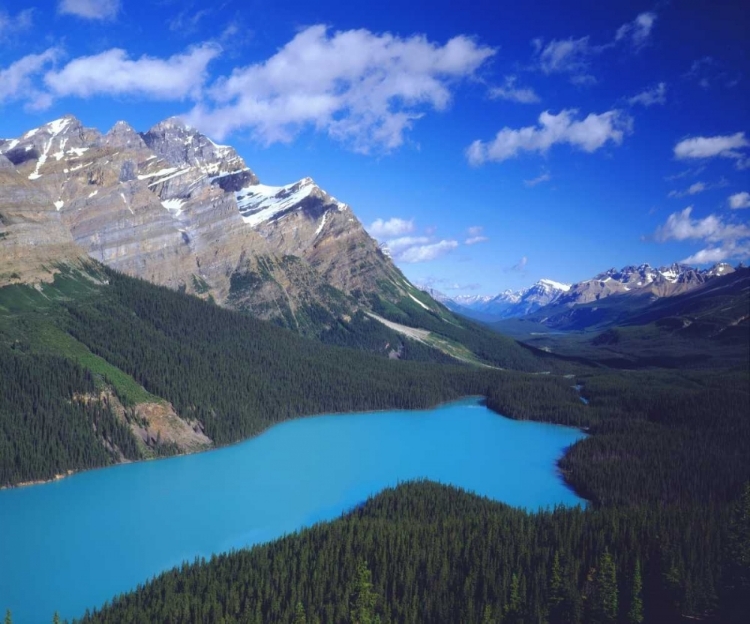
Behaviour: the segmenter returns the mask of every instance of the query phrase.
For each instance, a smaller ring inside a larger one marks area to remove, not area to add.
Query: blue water
[[[48,623],[55,609],[65,618],[73,618],[184,560],[267,541],[319,521],[335,518],[384,488],[406,480],[426,478],[457,486],[529,510],[560,503],[573,505],[583,502],[563,484],[554,464],[566,447],[584,436],[579,430],[546,424],[514,421],[494,414],[472,398],[430,410],[320,416],[283,423],[242,444],[207,453],[85,472],[50,484],[0,491],[0,611],[11,608],[16,624]]]

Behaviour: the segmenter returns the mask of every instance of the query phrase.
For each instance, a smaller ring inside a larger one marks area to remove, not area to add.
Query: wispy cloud
[[[510,271],[511,272],[517,272],[523,274],[525,273],[528,262],[528,258],[524,255],[517,263],[505,269],[506,272]]]
[[[474,226],[467,229],[468,238],[464,241],[466,245],[470,245],[469,246],[488,241],[489,239],[487,236],[483,235],[483,226]]]
[[[434,260],[448,253],[458,247],[458,242],[455,240],[446,240],[434,241],[429,237],[419,236],[417,237],[403,237],[386,241],[384,244],[394,261],[406,263],[419,263]]]
[[[660,82],[655,86],[640,93],[628,99],[628,103],[632,106],[638,104],[647,107],[657,104],[662,105],[666,103],[666,92],[667,90],[665,82]]]
[[[619,27],[611,41],[600,44],[592,44],[590,36],[572,37],[565,39],[557,39],[546,42],[540,38],[532,40],[535,51],[534,59],[536,67],[545,74],[569,74],[571,82],[580,86],[594,85],[597,81],[591,72],[592,59],[606,51],[622,45],[638,52],[649,40],[658,16],[653,12],[645,12],[638,15],[634,20]]]
[[[543,171],[540,175],[535,178],[527,180],[523,182],[526,187],[532,188],[542,183],[547,182],[551,180],[551,176],[548,171]]]
[[[693,183],[686,189],[680,191],[676,190],[669,191],[668,197],[673,198],[680,198],[688,196],[696,195],[705,191],[713,189],[722,188],[728,185],[728,181],[724,178],[715,183],[708,183],[700,181]]]
[[[120,9],[120,0],[60,0],[58,7],[58,12],[62,14],[68,14],[77,16],[81,18],[95,20],[111,20],[116,17]]]
[[[0,41],[13,35],[26,31],[31,28],[33,21],[34,9],[27,9],[20,11],[14,15],[0,8]]]
[[[535,103],[540,102],[540,98],[532,88],[528,87],[521,87],[517,86],[517,76],[506,76],[504,86],[492,88],[489,93],[490,97],[494,99],[501,99],[521,103]]]
[[[211,8],[196,9],[192,3],[189,7],[179,12],[178,14],[168,21],[168,26],[170,31],[179,33],[183,35],[189,35],[197,31],[201,21],[210,16],[213,12]]]
[[[655,23],[657,19],[657,15],[653,12],[645,12],[638,15],[633,21],[623,25],[617,30],[615,37],[615,42],[628,41],[634,48],[639,49],[645,45],[649,39]]]
[[[681,160],[698,159],[707,159],[717,157],[735,159],[737,169],[743,169],[750,166],[750,162],[746,150],[750,145],[743,131],[730,135],[721,135],[710,137],[699,136],[685,139],[677,143],[674,148],[674,157]]]
[[[750,208],[750,193],[743,191],[744,192],[739,192],[729,196],[728,201],[729,207],[734,210]]]
[[[467,158],[472,165],[480,165],[488,161],[500,162],[526,152],[546,153],[554,144],[568,144],[589,153],[596,151],[609,142],[620,144],[626,134],[632,130],[632,119],[621,110],[613,110],[600,114],[590,114],[582,120],[576,121],[577,111],[572,109],[562,111],[556,115],[546,111],[539,116],[539,126],[529,126],[518,129],[504,128],[500,130],[492,141],[486,142],[479,140],[473,142],[466,151]]]
[[[699,241],[709,245],[683,260],[686,264],[701,264],[721,261],[733,258],[743,259],[750,256],[750,228],[747,224],[727,222],[719,215],[711,214],[702,219],[696,219],[692,217],[693,206],[690,206],[679,212],[671,214],[665,223],[657,228],[654,237],[658,242],[675,241]]]
[[[394,217],[388,220],[376,219],[367,229],[370,234],[376,238],[384,238],[401,236],[414,231],[414,220],[406,220]]]
[[[443,45],[429,41],[423,34],[404,38],[388,34],[376,34],[364,29],[331,33],[323,24],[303,29],[273,56],[265,61],[234,70],[231,76],[219,80],[208,90],[204,99],[188,116],[189,123],[221,139],[235,130],[250,130],[255,139],[265,144],[290,141],[305,127],[324,132],[359,152],[386,151],[402,146],[408,129],[429,110],[445,110],[450,104],[454,87],[458,82],[472,76],[495,52],[492,48],[480,45],[470,37],[456,36]]]

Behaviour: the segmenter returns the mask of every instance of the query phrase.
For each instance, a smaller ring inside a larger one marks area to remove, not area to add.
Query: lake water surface
[[[583,502],[563,484],[554,464],[566,447],[585,436],[576,429],[546,424],[514,421],[494,414],[473,398],[431,409],[311,417],[283,423],[246,442],[212,452],[85,472],[50,484],[0,491],[0,614],[10,607],[16,624],[45,624],[57,609],[63,618],[73,618],[185,560],[267,541],[319,521],[333,519],[384,488],[410,479],[425,478],[460,487],[512,505],[531,509],[558,504],[579,504]]]

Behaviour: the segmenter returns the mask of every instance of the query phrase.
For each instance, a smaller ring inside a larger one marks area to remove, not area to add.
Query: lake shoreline
[[[361,415],[394,412],[418,412],[429,411],[460,402],[475,399],[495,415],[517,422],[530,422],[565,427],[578,430],[588,435],[588,427],[579,427],[557,423],[548,420],[518,419],[496,411],[486,403],[486,395],[467,395],[454,399],[437,403],[431,406],[414,409],[387,408],[357,412],[327,412],[297,416],[275,423],[250,436],[236,441],[201,449],[177,453],[168,456],[144,458],[135,460],[125,459],[108,465],[82,469],[69,469],[64,473],[55,474],[52,478],[32,480],[0,486],[0,491],[27,488],[56,483],[75,475],[113,468],[130,464],[138,464],[203,454],[240,445],[264,434],[276,426],[302,419],[326,416],[336,416],[356,414]],[[591,501],[583,496],[568,482],[565,472],[559,468],[559,463],[569,450],[570,446],[555,463],[557,473],[564,485],[578,497],[590,503]]]

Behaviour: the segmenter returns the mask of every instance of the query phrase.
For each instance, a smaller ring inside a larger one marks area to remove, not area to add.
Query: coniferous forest
[[[592,435],[570,448],[558,465],[567,483],[590,502],[586,509],[561,508],[532,514],[433,483],[410,483],[382,493],[341,518],[260,547],[183,565],[82,618],[80,622],[254,622],[617,622],[746,621],[750,583],[750,375],[747,367],[724,370],[617,370],[537,356],[509,341],[509,359],[522,358],[525,367],[538,366],[536,374],[444,363],[428,349],[415,350],[417,361],[394,361],[359,350],[327,346],[273,326],[172,291],[108,271],[109,285],[88,296],[61,300],[47,315],[18,317],[0,345],[0,480],[7,485],[142,456],[129,428],[103,401],[89,400],[110,386],[125,406],[141,393],[171,402],[182,417],[198,421],[218,445],[251,436],[282,420],[316,413],[387,408],[419,408],[471,394],[485,395],[489,407],[505,416],[580,426]],[[64,335],[107,366],[98,372],[85,360],[38,342],[42,326]],[[489,338],[486,352],[496,361],[503,358],[501,343]],[[466,326],[477,344],[483,340],[481,328]]]

